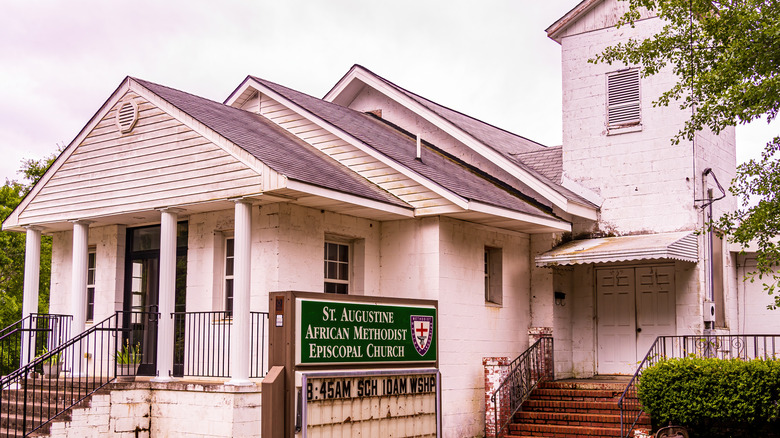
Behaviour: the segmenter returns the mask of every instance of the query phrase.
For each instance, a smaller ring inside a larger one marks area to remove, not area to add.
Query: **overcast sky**
[[[17,179],[21,160],[49,155],[60,145],[68,145],[127,75],[155,82],[221,102],[250,74],[258,76],[321,98],[353,64],[358,63],[401,86],[437,102],[547,145],[561,144],[560,48],[543,30],[577,4],[580,0],[391,0],[181,0],[102,0],[0,0],[0,178]],[[738,160],[756,156],[773,131],[762,129],[738,132]]]

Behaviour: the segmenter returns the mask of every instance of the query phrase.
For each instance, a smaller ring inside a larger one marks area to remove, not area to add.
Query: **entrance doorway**
[[[156,374],[157,334],[157,326],[159,306],[159,269],[160,247],[160,225],[127,229],[126,269],[123,310],[134,314],[126,314],[123,326],[128,328],[123,337],[122,344],[131,346],[140,352],[141,360],[137,374],[152,376]],[[177,226],[177,251],[175,305],[175,312],[185,312],[186,302],[187,222],[180,222]],[[184,343],[174,341],[174,350],[178,344]],[[171,315],[159,315],[159,317],[171,317]]]
[[[676,334],[676,311],[674,266],[670,265],[657,266],[604,268],[596,270],[596,284],[598,312],[597,337],[597,373],[602,374],[633,374],[657,336]]]

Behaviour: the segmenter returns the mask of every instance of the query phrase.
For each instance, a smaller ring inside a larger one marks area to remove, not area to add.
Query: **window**
[[[225,238],[225,254],[224,287],[225,309],[228,316],[232,316],[233,304],[234,271],[234,237]]]
[[[94,310],[96,266],[96,251],[94,248],[90,248],[88,254],[88,264],[86,298],[86,321],[94,321]]]
[[[638,69],[630,69],[607,74],[607,124],[608,128],[621,128],[639,125],[641,120],[640,113],[640,78]]]
[[[485,299],[486,303],[490,303],[500,305],[502,304],[502,248],[485,247],[484,254],[484,283]]]
[[[349,291],[349,270],[349,264],[350,246],[347,244],[326,241],[324,245],[324,292],[328,293],[347,294]]]

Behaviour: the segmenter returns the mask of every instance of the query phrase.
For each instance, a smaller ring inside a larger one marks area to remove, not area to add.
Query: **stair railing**
[[[618,406],[621,411],[621,436],[627,438],[632,436],[636,425],[643,412],[643,408],[639,400],[637,390],[642,371],[649,367],[665,359],[692,357],[728,359],[738,358],[743,360],[762,359],[780,359],[780,335],[750,334],[734,334],[726,335],[659,336],[655,341],[639,365],[634,375],[627,385],[618,402]]]
[[[44,314],[34,313],[0,330],[0,375],[6,375],[19,368],[22,362],[26,362],[40,354],[56,347],[69,338],[70,326],[72,319],[72,315]]]
[[[535,343],[516,358],[507,366],[506,375],[498,387],[493,393],[490,400],[493,406],[495,438],[498,438],[511,422],[514,416],[540,382],[554,379],[554,348],[553,337],[546,336],[538,339]]]
[[[13,436],[20,431],[24,437],[34,432],[120,376],[125,375],[135,375],[137,365],[147,355],[154,354],[150,347],[143,345],[148,325],[141,322],[157,319],[158,315],[145,312],[118,312],[45,353],[0,379],[0,417],[0,436]],[[129,367],[121,366],[123,362],[130,362]]]

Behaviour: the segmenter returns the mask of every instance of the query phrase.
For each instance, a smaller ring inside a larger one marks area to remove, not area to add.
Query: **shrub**
[[[638,391],[640,401],[653,420],[654,424],[663,426],[670,422],[688,427],[693,435],[701,437],[780,436],[780,360],[754,360],[750,361],[694,358],[664,360],[644,370],[640,379]]]

